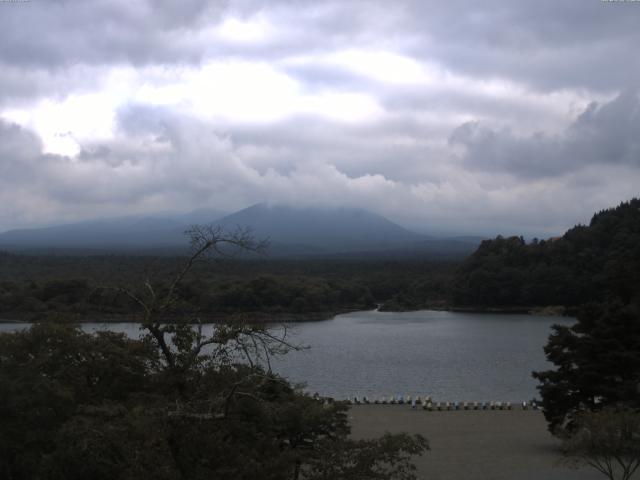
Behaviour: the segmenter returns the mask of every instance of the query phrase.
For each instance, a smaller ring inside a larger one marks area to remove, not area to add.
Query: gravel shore
[[[558,442],[548,433],[543,415],[540,411],[527,410],[495,411],[434,411],[412,410],[408,405],[359,405],[351,407],[349,414],[353,438],[366,438],[378,436],[387,431],[393,433],[405,432],[422,434],[429,440],[431,450],[416,460],[420,479],[431,480],[602,480],[602,475],[589,467],[576,469],[567,465],[558,449]]]

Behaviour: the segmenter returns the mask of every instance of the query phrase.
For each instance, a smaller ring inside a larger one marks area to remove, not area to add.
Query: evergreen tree
[[[603,304],[588,304],[580,310],[577,323],[570,327],[555,326],[545,350],[548,359],[557,367],[553,370],[532,373],[540,382],[539,389],[546,419],[552,432],[571,431],[578,416],[585,411],[597,410],[610,405],[622,405],[632,408],[640,408],[640,310],[636,304],[625,305],[618,300]]]

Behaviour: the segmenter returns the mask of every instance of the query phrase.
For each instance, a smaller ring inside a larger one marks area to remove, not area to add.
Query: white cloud
[[[213,34],[221,39],[240,44],[256,44],[261,42],[265,42],[277,35],[277,31],[264,15],[258,15],[245,20],[234,17],[230,17],[225,19],[217,26],[213,30]]]

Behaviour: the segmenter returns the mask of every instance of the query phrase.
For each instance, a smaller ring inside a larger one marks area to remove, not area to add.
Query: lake
[[[415,312],[392,312],[362,311],[339,315],[328,321],[287,324],[288,339],[299,345],[307,345],[308,349],[292,352],[273,361],[273,369],[295,382],[306,382],[308,391],[338,398],[366,395],[370,398],[385,395],[430,395],[437,401],[486,401],[495,400],[517,402],[537,397],[536,382],[531,376],[531,371],[551,368],[542,351],[553,324],[571,325],[575,320],[570,318],[523,315],[463,313],[423,310]],[[139,326],[133,323],[111,324],[88,323],[83,325],[86,330],[109,329],[126,333],[131,336],[139,336]],[[25,325],[0,323],[0,331],[14,330]]]

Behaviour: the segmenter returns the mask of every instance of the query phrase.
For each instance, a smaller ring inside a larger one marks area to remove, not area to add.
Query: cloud
[[[629,2],[542,1],[522,3],[494,0],[478,3],[459,0],[452,2],[406,0],[392,5],[382,1],[319,2],[303,1],[236,1],[226,2],[190,0],[180,2],[143,0],[136,2],[98,0],[90,3],[66,0],[2,6],[0,56],[4,65],[53,70],[79,65],[125,64],[139,66],[154,64],[199,64],[204,60],[221,57],[276,60],[301,55],[329,54],[345,47],[394,52],[415,59],[434,61],[455,73],[486,78],[506,78],[547,90],[576,87],[610,90],[631,86],[639,79],[640,64],[621,60],[633,57],[640,33],[637,28],[640,10]]]
[[[312,133],[295,143],[288,143],[286,152],[249,134],[239,138],[197,118],[177,114],[170,109],[133,104],[118,113],[116,135],[113,139],[87,143],[76,157],[44,154],[38,137],[24,128],[3,122],[0,129],[2,144],[2,194],[0,200],[11,201],[12,210],[0,209],[0,225],[12,226],[49,223],[52,218],[68,221],[93,217],[174,210],[211,206],[230,210],[262,201],[294,205],[357,206],[375,210],[422,231],[457,233],[530,233],[540,235],[556,233],[579,219],[585,222],[593,210],[633,194],[640,179],[637,168],[621,163],[612,168],[596,164],[570,175],[568,179],[530,179],[526,182],[512,182],[510,173],[478,171],[429,154],[421,145],[406,149],[417,159],[424,155],[422,168],[416,167],[417,160],[394,161],[395,151],[368,144],[370,136],[346,131],[338,142],[351,142],[351,146],[339,145],[332,156],[326,149],[310,156],[304,153],[329,143]],[[371,157],[341,162],[337,154],[349,148],[355,152],[370,151]],[[282,125],[279,131],[263,132],[263,140],[293,132],[291,125]],[[563,209],[557,209],[557,201],[562,201]],[[330,122],[325,133],[331,135]]]
[[[468,168],[485,171],[501,171],[525,178],[543,178],[567,174],[594,164],[609,165],[626,165],[630,167],[640,167],[640,142],[637,137],[640,130],[640,98],[635,91],[626,91],[605,104],[591,103],[563,133],[556,135],[538,132],[528,136],[518,135],[508,128],[497,130],[485,126],[480,122],[468,122],[455,129],[450,137],[451,145],[464,147],[463,160]]]
[[[479,3],[460,0],[452,2],[422,2],[417,0],[408,4],[404,27],[417,34],[415,42],[406,50],[412,55],[439,61],[460,74],[486,78],[506,78],[539,90],[548,91],[569,88],[585,88],[602,91],[609,91],[633,87],[640,77],[640,64],[623,60],[633,58],[635,47],[640,37],[637,27],[640,11],[632,2],[586,2],[578,0],[563,1],[545,0],[533,2],[504,2],[497,0]]]
[[[78,64],[131,63],[138,65],[152,63],[198,61],[205,47],[193,41],[188,33],[188,29],[200,27],[210,21],[217,21],[220,11],[218,2],[210,2],[203,0],[189,0],[178,3],[164,0],[132,2],[99,0],[89,3],[70,0],[59,0],[48,2],[27,2],[21,5],[2,6],[3,14],[0,18],[3,41],[0,45],[0,56],[5,64],[29,67],[57,69]]]
[[[632,2],[539,1],[535,2],[401,1],[256,1],[157,0],[80,2],[57,0],[48,2],[0,2],[0,203],[0,229],[109,215],[214,206],[231,210],[262,201],[303,205],[350,205],[372,209],[423,230],[477,233],[556,233],[598,210],[638,194],[640,148],[638,144],[640,102],[636,90],[640,75],[635,49],[640,41],[640,8]]]

